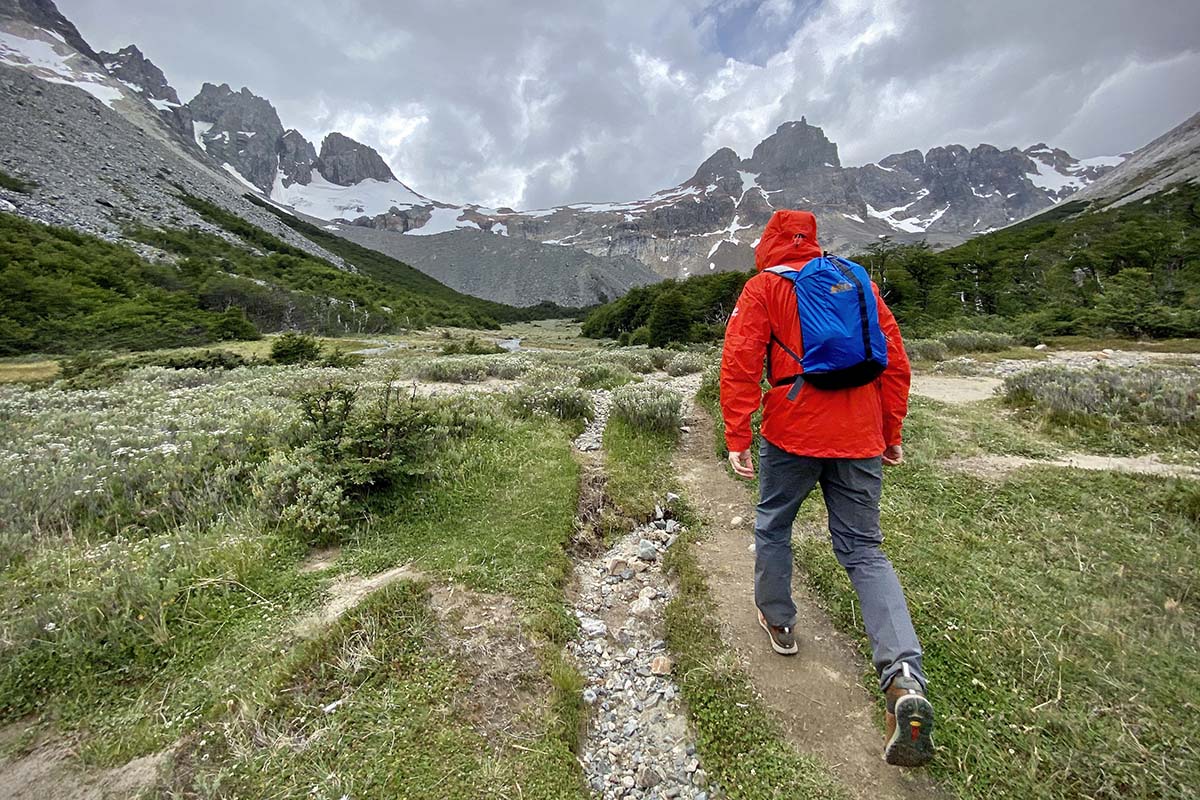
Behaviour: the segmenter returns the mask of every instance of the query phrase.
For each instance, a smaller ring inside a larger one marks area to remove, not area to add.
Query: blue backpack
[[[858,264],[827,253],[797,269],[784,265],[765,270],[793,282],[800,321],[803,356],[799,356],[772,334],[771,340],[802,366],[803,373],[776,381],[777,386],[793,384],[787,398],[794,400],[805,381],[820,389],[836,389],[862,386],[876,379],[886,368],[888,361],[886,340],[879,323],[877,305],[868,273]]]

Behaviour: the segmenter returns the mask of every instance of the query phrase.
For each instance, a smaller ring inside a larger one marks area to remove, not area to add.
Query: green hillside
[[[181,199],[209,221],[234,235],[235,241],[195,230],[133,228],[127,235],[170,254],[172,262],[152,263],[130,248],[63,228],[35,223],[0,212],[0,326],[0,354],[67,353],[96,348],[132,350],[204,344],[219,340],[257,337],[261,332],[296,329],[327,335],[370,334],[439,324],[492,329],[502,323],[567,313],[553,306],[518,309],[460,294],[403,263],[345,241],[297,229],[338,254],[358,271],[352,273],[291,245],[209,202],[186,195]]]
[[[1200,186],[1182,183],[1137,204],[1091,212],[1084,202],[1067,202],[1030,219],[938,253],[924,245],[898,245],[885,241],[851,257],[869,269],[908,336],[922,337],[960,328],[995,329],[1031,340],[1050,335],[1183,337],[1200,335]],[[585,335],[665,343],[663,336],[682,341],[720,338],[723,323],[749,273],[703,276],[636,289],[622,298],[593,310],[584,323]],[[653,308],[674,319],[674,330],[654,337]]]

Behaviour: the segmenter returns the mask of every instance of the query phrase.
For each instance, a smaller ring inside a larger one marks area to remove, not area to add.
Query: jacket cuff
[[[889,447],[903,444],[902,443],[902,428],[898,426],[893,429],[884,432],[885,446]]]
[[[726,439],[727,449],[731,452],[741,452],[750,449],[752,444],[753,439],[751,435],[744,435],[746,434],[736,435],[726,433]]]

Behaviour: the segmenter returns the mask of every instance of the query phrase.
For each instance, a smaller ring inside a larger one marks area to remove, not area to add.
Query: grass
[[[342,556],[346,564],[367,575],[410,560],[421,571],[483,591],[509,594],[523,604],[529,626],[554,642],[563,642],[575,629],[562,604],[562,588],[571,567],[565,551],[572,534],[579,482],[579,467],[571,456],[568,428],[545,420],[507,421],[461,442],[447,442],[429,482],[380,511],[376,518],[352,535]]]
[[[23,499],[22,514],[54,524],[23,542],[3,571],[4,647],[0,651],[0,708],[9,722],[33,713],[37,725],[76,737],[84,761],[109,767],[179,743],[167,796],[318,796],[474,797],[479,796],[582,797],[583,786],[575,758],[581,727],[580,675],[560,657],[560,644],[575,631],[563,595],[580,474],[569,447],[574,427],[543,418],[514,420],[503,403],[445,400],[443,418],[457,420],[467,433],[439,438],[439,447],[413,468],[425,479],[373,495],[357,506],[342,537],[344,551],[332,570],[302,574],[296,567],[308,548],[293,532],[270,524],[246,489],[257,463],[288,443],[295,426],[294,391],[333,380],[386,381],[392,368],[386,360],[351,369],[255,367],[182,376],[170,370],[128,373],[108,389],[67,393],[8,386],[0,396],[4,454],[29,460],[51,440],[67,455],[37,457],[38,479],[53,490]],[[521,712],[522,742],[488,739],[454,700],[475,691],[461,663],[430,643],[431,619],[422,589],[403,585],[380,591],[311,641],[299,640],[294,624],[322,601],[326,584],[347,569],[370,574],[411,560],[429,578],[514,597],[544,690]],[[170,512],[147,518],[133,512],[158,509],[120,499],[142,472],[124,471],[125,483],[99,489],[87,483],[88,503],[59,503],[118,446],[145,461],[143,494],[162,485]],[[165,458],[155,455],[169,442],[194,445]],[[319,710],[341,696],[348,699],[332,714]],[[58,513],[37,503],[66,506]]]
[[[1190,338],[1150,340],[1136,340],[1125,338],[1099,338],[1079,336],[1064,336],[1060,337],[1047,337],[1046,342],[1051,348],[1076,351],[1097,351],[1105,349],[1143,351],[1148,352],[1193,354],[1200,353],[1200,339]]]
[[[0,383],[35,383],[52,380],[59,372],[58,361],[37,359],[15,358],[0,360]]]
[[[438,798],[505,796],[512,792],[531,798],[583,798],[577,765],[568,744],[553,731],[529,739],[518,749],[489,741],[466,720],[460,700],[472,688],[457,665],[434,645],[436,626],[422,584],[403,581],[375,592],[324,634],[291,652],[274,671],[261,697],[247,699],[233,720],[205,726],[191,739],[187,757],[176,767],[180,790],[195,791],[201,796],[268,796]]]
[[[900,573],[924,647],[934,703],[939,708],[939,754],[931,770],[964,797],[1074,798],[1183,798],[1200,779],[1200,711],[1193,700],[1200,692],[1195,660],[1198,614],[1194,599],[1200,586],[1196,485],[1151,478],[1044,468],[1023,471],[998,484],[938,469],[936,459],[954,452],[953,442],[971,441],[957,452],[1023,450],[1033,443],[1010,426],[941,418],[948,409],[917,406],[909,433],[910,464],[887,473],[882,511],[887,550]],[[866,646],[856,615],[853,591],[824,538],[797,536],[796,561],[841,626]],[[802,512],[810,523],[821,517],[817,503]]]
[[[670,463],[678,438],[675,432],[650,432],[635,428],[624,420],[611,417],[604,433],[603,445],[605,454],[607,479],[606,493],[619,513],[626,518],[642,521],[652,518],[656,506],[675,485]]]
[[[812,757],[799,754],[786,743],[763,703],[719,635],[711,599],[701,571],[690,548],[699,535],[697,519],[687,519],[689,527],[667,554],[665,565],[678,581],[679,592],[665,610],[666,640],[676,660],[676,674],[681,676],[681,689],[697,734],[698,751],[710,778],[720,785],[731,800],[765,800],[786,797],[840,798],[845,796],[824,765]]]
[[[35,184],[0,170],[0,187],[7,190],[22,193],[27,193],[37,186]]]

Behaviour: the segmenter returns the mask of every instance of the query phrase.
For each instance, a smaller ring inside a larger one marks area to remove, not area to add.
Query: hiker
[[[857,593],[880,685],[886,699],[886,761],[903,767],[927,764],[932,754],[933,707],[925,697],[926,684],[920,648],[902,590],[890,560],[881,552],[880,505],[882,466],[902,464],[901,424],[907,412],[910,369],[897,322],[861,266],[823,253],[818,243],[815,216],[808,211],[780,210],[773,214],[754,253],[758,273],[747,282],[728,323],[723,350],[720,390],[730,465],[739,476],[753,478],[751,415],[763,405],[759,459],[761,474],[755,529],[755,597],[759,620],[775,652],[788,656],[799,652],[794,633],[796,610],[792,597],[792,525],[800,506],[816,484],[820,484],[828,512],[833,549]],[[769,390],[762,392],[764,357]]]

